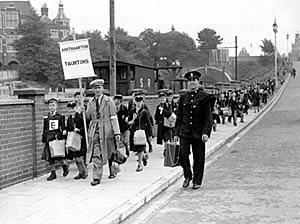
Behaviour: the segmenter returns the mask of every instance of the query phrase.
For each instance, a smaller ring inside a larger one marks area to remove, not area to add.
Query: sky
[[[196,41],[197,33],[206,28],[214,29],[223,39],[223,43],[220,47],[235,47],[235,36],[237,36],[238,44],[238,53],[244,46],[248,53],[253,56],[262,54],[260,46],[265,38],[275,43],[275,35],[272,27],[275,17],[278,26],[277,41],[277,47],[280,54],[286,54],[287,50],[291,51],[291,44],[295,42],[295,34],[300,32],[300,0],[202,0],[115,0],[115,27],[121,27],[132,36],[137,36],[147,28],[151,28],[155,31],[159,31],[163,33],[171,31],[172,24],[177,32],[183,32],[187,34]],[[109,30],[109,0],[88,0],[84,1],[74,0],[62,0],[66,16],[71,20],[71,27],[74,27],[77,34],[86,31],[100,30],[104,36]],[[40,9],[45,2],[49,10],[49,18],[52,19],[56,16],[60,0],[30,0],[31,4],[37,11],[40,15]],[[230,56],[234,56],[234,49],[230,48]],[[289,39],[286,38],[289,33]]]

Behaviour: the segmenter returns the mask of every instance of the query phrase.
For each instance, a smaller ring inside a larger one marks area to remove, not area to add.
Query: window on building
[[[18,12],[13,11],[13,12],[8,11],[6,12],[5,13],[5,27],[8,28],[17,28],[19,23]]]
[[[68,37],[69,33],[69,31],[65,30],[63,32],[63,38],[64,38]]]
[[[16,51],[13,47],[12,45],[14,41],[15,40],[20,38],[19,36],[15,35],[8,35],[7,34],[6,39],[7,52],[16,52]]]
[[[51,38],[59,38],[58,33],[59,35],[58,30],[55,29],[51,29],[50,32]]]

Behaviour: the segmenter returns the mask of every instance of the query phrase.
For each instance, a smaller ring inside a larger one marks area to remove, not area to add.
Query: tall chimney
[[[48,17],[48,10],[46,2],[45,5],[44,3],[41,9],[41,16],[45,16],[44,15]]]

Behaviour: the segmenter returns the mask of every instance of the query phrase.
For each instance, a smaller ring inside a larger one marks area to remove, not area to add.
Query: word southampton
[[[89,46],[87,45],[80,45],[78,46],[72,46],[64,48],[61,49],[62,52],[70,52],[74,51],[85,50],[89,48]]]
[[[83,60],[78,60],[72,61],[64,62],[66,66],[77,65],[84,64],[88,64],[89,62],[89,60],[87,59]]]

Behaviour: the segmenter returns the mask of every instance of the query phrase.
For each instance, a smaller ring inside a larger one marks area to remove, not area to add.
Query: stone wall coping
[[[45,89],[37,88],[25,88],[23,89],[18,89],[14,90],[14,95],[20,95],[18,96],[23,95],[23,96],[26,95],[24,96],[35,95],[45,95],[46,91]]]
[[[33,104],[34,102],[33,100],[21,99],[0,99],[0,106],[5,105],[20,105],[29,104]]]

